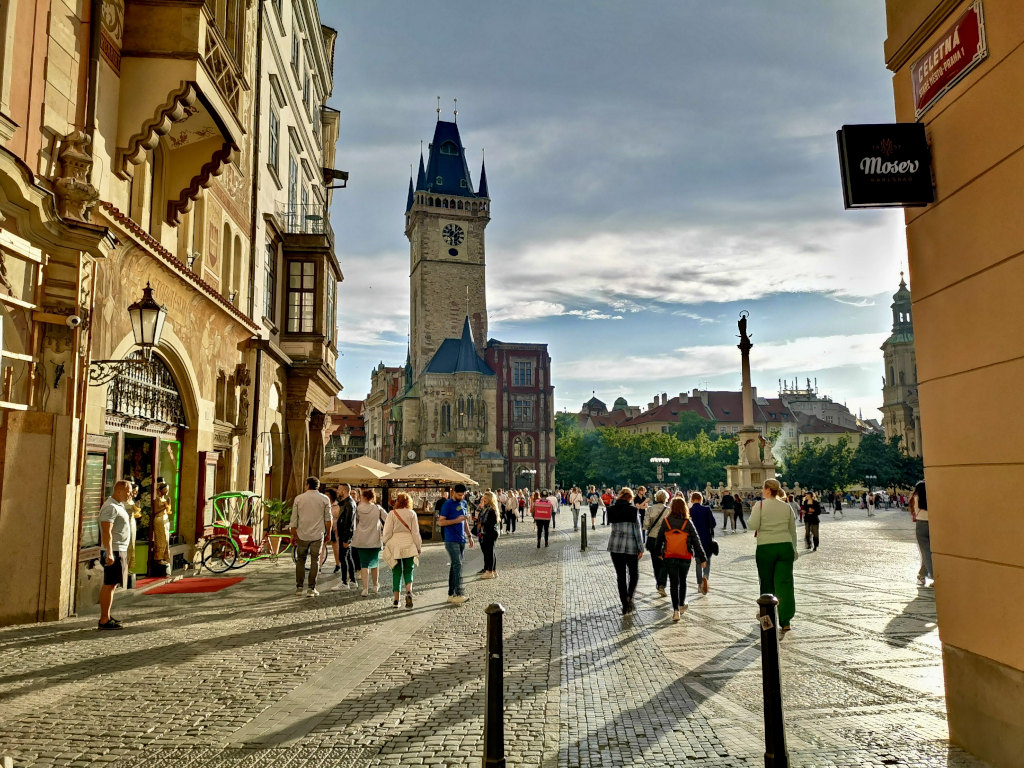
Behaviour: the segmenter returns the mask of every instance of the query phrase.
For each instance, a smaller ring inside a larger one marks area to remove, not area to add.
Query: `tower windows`
[[[440,186],[443,185],[444,181],[442,176],[438,175],[435,180],[436,185]]]
[[[899,381],[900,385],[904,385],[905,383],[905,375],[903,371],[899,371]]]
[[[440,148],[440,152],[441,154],[457,156],[459,155],[459,150],[456,144],[452,142],[448,141],[443,143]]]
[[[466,414],[468,423],[471,427],[474,423],[475,415],[475,404],[473,396],[469,396],[467,400]]]
[[[460,180],[460,187],[463,188],[468,188],[467,182],[465,178],[461,179]]]
[[[440,416],[440,433],[443,435],[448,435],[451,431],[451,405],[446,401],[441,403]]]
[[[527,422],[532,420],[532,403],[528,400],[513,400],[513,420],[517,422]]]
[[[513,364],[513,386],[532,386],[532,363],[529,361],[515,361]]]
[[[518,458],[529,457],[533,456],[533,441],[531,437],[527,436],[517,436],[513,441],[513,456]]]
[[[889,384],[890,386],[894,385],[896,380],[894,368],[890,365],[889,372]]]
[[[458,401],[458,407],[457,420],[458,428],[462,429],[466,428],[466,411],[464,399],[460,397]]]

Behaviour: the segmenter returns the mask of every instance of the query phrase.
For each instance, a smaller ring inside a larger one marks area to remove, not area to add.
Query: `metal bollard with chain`
[[[788,768],[789,764],[786,742],[780,672],[778,623],[776,609],[779,601],[774,595],[764,594],[758,599],[761,636],[762,673],[765,734],[765,768]]]
[[[483,768],[505,768],[504,742],[503,663],[503,618],[504,608],[499,604],[491,604],[485,610],[487,617],[487,630],[486,653],[487,662],[485,684],[484,754]]]

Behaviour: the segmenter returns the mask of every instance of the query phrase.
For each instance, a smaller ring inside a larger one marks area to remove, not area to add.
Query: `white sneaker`
[[[334,585],[330,589],[330,591],[340,591],[348,588],[348,585],[340,581]]]
[[[466,602],[470,597],[463,595],[458,595],[448,599],[449,601],[457,605],[460,605]]]
[[[353,580],[348,583],[347,586],[348,589],[353,589],[357,588],[357,583]]]
[[[307,597],[316,597],[320,595],[320,592],[315,588],[309,588],[306,594]]]

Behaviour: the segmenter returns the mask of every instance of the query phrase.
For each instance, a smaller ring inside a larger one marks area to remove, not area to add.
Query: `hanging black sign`
[[[923,206],[935,202],[930,162],[930,153],[923,123],[897,123],[889,124],[845,125],[837,133],[845,208],[905,207]]]

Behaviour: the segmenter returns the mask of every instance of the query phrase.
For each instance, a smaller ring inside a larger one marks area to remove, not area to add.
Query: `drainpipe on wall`
[[[98,96],[98,82],[100,63],[100,51],[102,0],[91,0],[89,23],[89,55],[84,133],[88,134],[91,148],[95,133]],[[90,168],[89,181],[95,185],[93,175],[96,171],[96,163]]]
[[[257,227],[260,156],[262,90],[262,51],[264,16],[264,3],[257,3],[258,13],[255,48],[256,54],[255,70],[253,82],[255,87],[254,128],[252,137],[251,196],[251,208],[249,296],[249,314],[251,318],[255,314],[256,256],[257,251],[256,240]],[[250,491],[255,492],[255,481],[259,428],[259,418],[261,399],[262,349],[257,348],[256,356],[251,427],[252,434],[249,459],[248,486]]]

